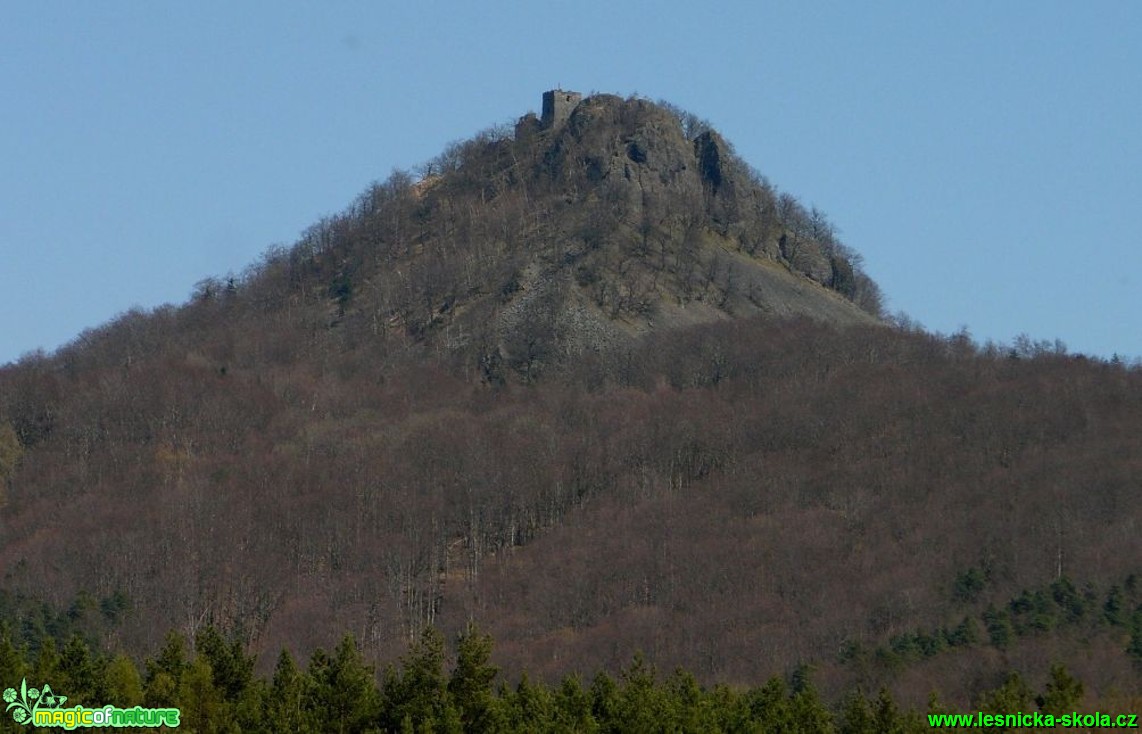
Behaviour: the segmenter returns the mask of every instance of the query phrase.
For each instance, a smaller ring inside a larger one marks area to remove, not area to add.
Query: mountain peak
[[[522,339],[553,359],[584,349],[600,350],[651,330],[753,314],[802,315],[841,324],[874,322],[880,306],[876,285],[859,270],[859,258],[836,239],[832,227],[819,211],[806,211],[792,196],[780,194],[737,156],[730,144],[707,123],[668,104],[604,94],[587,96],[557,88],[543,94],[542,116],[527,114],[511,130],[490,131],[451,149],[426,168],[418,238],[427,249],[460,250],[478,259],[478,267],[498,269],[492,280],[456,289],[436,313],[401,317],[419,335],[427,335],[431,325],[453,324],[466,310],[480,315],[460,331],[480,337],[500,358],[531,374],[512,345]],[[464,228],[451,225],[457,210],[466,212]]]
[[[732,145],[702,120],[667,103],[554,89],[543,95],[542,118],[531,112],[512,126],[495,127],[453,145],[419,169],[417,178],[401,171],[364,192],[349,208],[310,227],[292,248],[275,248],[239,278],[203,280],[183,315],[194,322],[201,307],[212,314],[201,323],[242,322],[263,335],[270,320],[288,331],[297,328],[395,359],[428,351],[496,383],[517,377],[529,381],[584,354],[625,350],[648,333],[753,315],[804,316],[839,325],[876,323],[879,309],[878,287],[861,271],[859,257],[837,240],[825,216],[780,193],[735,154]]]

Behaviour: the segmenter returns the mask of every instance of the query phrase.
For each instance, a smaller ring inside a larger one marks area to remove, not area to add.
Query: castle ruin
[[[544,92],[543,97],[541,124],[543,129],[555,129],[562,126],[568,119],[583,97],[580,93],[556,89]]]

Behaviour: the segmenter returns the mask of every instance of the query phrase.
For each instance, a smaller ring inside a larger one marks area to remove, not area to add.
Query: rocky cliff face
[[[676,112],[645,100],[599,95],[581,101],[562,128],[546,131],[531,118],[521,119],[514,139],[499,142],[512,160],[515,179],[503,197],[525,192],[527,207],[548,225],[519,254],[522,260],[510,295],[495,319],[499,357],[518,364],[521,329],[531,335],[522,340],[535,346],[539,334],[551,335],[542,352],[551,355],[602,349],[649,330],[760,313],[785,316],[804,315],[841,324],[872,322],[875,318],[852,302],[856,277],[849,252],[838,242],[790,197],[783,197],[741,161],[720,134],[706,128],[688,137]],[[437,187],[434,196],[455,196],[447,187]]]
[[[716,131],[706,129],[688,140],[677,116],[668,109],[644,100],[626,100],[606,94],[590,98],[577,107],[565,132],[557,138],[547,158],[555,170],[565,172],[581,165],[589,178],[623,207],[625,218],[656,224],[700,225],[728,239],[748,254],[786,262],[791,269],[827,286],[834,286],[832,259],[847,259],[843,253],[829,252],[830,242],[821,241],[823,232],[814,232],[810,213],[794,211],[795,201],[780,196],[737,157],[732,148]]]

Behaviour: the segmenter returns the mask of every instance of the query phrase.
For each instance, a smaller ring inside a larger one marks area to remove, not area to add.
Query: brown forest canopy
[[[284,644],[303,655],[352,629],[371,658],[394,659],[431,624],[454,633],[472,619],[496,636],[500,665],[554,680],[570,671],[623,666],[638,648],[664,671],[682,663],[703,680],[756,684],[805,662],[819,665],[823,687],[888,682],[922,698],[934,679],[953,698],[996,687],[1010,668],[1045,671],[1057,658],[1096,690],[1138,686],[1134,659],[1142,655],[1139,572],[1142,372],[1027,342],[1005,350],[882,325],[878,292],[822,216],[777,193],[695,118],[643,101],[601,96],[586,99],[559,130],[528,121],[453,146],[417,179],[399,173],[237,277],[203,280],[187,305],[128,313],[53,355],[32,355],[0,370],[0,565],[5,589],[61,606],[80,593],[131,602],[102,640],[130,651],[155,649],[168,628],[192,634],[208,621],[272,654]]]

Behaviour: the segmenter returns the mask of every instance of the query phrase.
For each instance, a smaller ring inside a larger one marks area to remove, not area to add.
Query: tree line
[[[788,677],[774,676],[758,687],[703,686],[683,668],[662,676],[640,654],[615,674],[600,671],[587,678],[571,673],[552,685],[533,681],[525,673],[509,684],[493,661],[493,639],[470,625],[449,644],[435,627],[426,628],[400,661],[379,671],[365,660],[352,635],[345,635],[332,651],[317,649],[303,667],[284,649],[268,677],[255,674],[256,658],[209,624],[191,640],[171,631],[159,651],[139,664],[126,655],[98,653],[77,633],[61,644],[52,637],[43,638],[35,654],[14,641],[8,624],[0,625],[0,688],[50,686],[54,694],[66,696],[65,706],[175,708],[181,711],[180,729],[199,732],[355,732],[567,732],[813,732],[845,734],[879,734],[930,731],[925,713],[951,713],[932,690],[925,711],[902,710],[887,687],[873,693],[855,689],[830,702],[819,695],[810,668],[797,668]],[[992,713],[1040,711],[1057,715],[1086,709],[1083,684],[1056,663],[1041,691],[1036,692],[1014,671],[1000,687],[980,694],[976,710]],[[7,715],[0,717],[0,732],[27,730]]]

